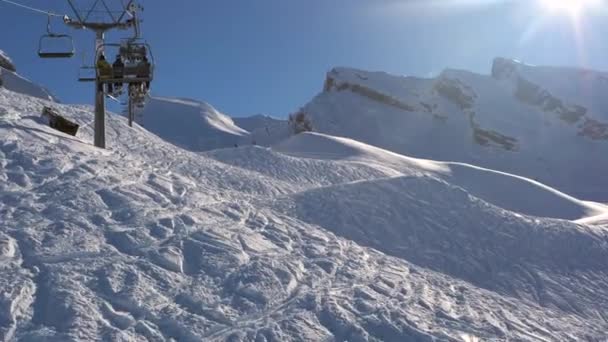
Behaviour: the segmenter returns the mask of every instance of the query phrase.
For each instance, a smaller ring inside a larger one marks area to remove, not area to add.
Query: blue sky
[[[513,57],[532,64],[581,66],[608,70],[608,25],[602,12],[596,9],[581,16],[575,26],[572,16],[551,13],[534,1],[476,0],[240,0],[205,1],[198,0],[156,1],[142,1],[145,7],[143,33],[153,48],[157,64],[157,78],[153,86],[154,95],[187,97],[206,101],[225,113],[236,117],[260,113],[282,117],[303,105],[321,90],[325,73],[334,66],[347,66],[406,75],[427,76],[435,75],[446,67],[461,68],[489,74],[491,61],[496,56]],[[35,53],[39,36],[45,31],[46,17],[0,2],[0,48],[12,56],[22,74],[48,87],[66,103],[91,103],[93,86],[75,82],[83,51],[90,54],[94,36],[89,32],[74,32],[79,55],[71,60],[51,61],[38,59]],[[22,3],[59,12],[67,12],[67,2],[59,0],[16,0]],[[60,21],[55,24],[56,31],[67,31]],[[118,36],[110,35],[107,41],[115,41]]]

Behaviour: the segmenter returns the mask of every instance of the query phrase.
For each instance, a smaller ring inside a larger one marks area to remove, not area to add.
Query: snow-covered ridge
[[[402,154],[431,159],[462,162],[536,179],[569,193],[588,199],[608,201],[608,180],[601,176],[608,168],[608,161],[603,157],[608,151],[608,103],[602,102],[608,89],[604,82],[606,73],[566,68],[528,66],[505,59],[495,59],[492,74],[482,75],[462,70],[447,69],[434,79],[406,77],[346,68],[335,68],[328,73],[323,91],[303,108],[318,132],[348,137]]]
[[[139,113],[136,121],[150,131],[167,141],[189,150],[198,152],[230,147],[246,145],[258,145],[269,146],[289,137],[286,120],[277,119],[268,116],[258,115],[247,117],[233,118],[219,111],[209,104],[204,102],[189,99],[161,97],[152,97],[147,103],[145,108]]]
[[[491,75],[496,81],[510,81],[514,96],[523,103],[537,107],[546,112],[555,112],[560,119],[572,124],[579,122],[584,123],[578,133],[593,139],[604,139],[596,134],[586,134],[590,125],[596,122],[603,128],[602,120],[608,122],[603,109],[608,107],[608,102],[604,101],[601,95],[608,91],[608,73],[591,71],[585,69],[529,66],[517,61],[497,57],[493,62]],[[369,72],[348,68],[335,68],[327,74],[324,87],[324,92],[349,90],[380,102],[398,107],[407,111],[423,111],[432,112],[432,105],[420,100],[421,96],[433,90],[464,109],[470,109],[474,106],[477,95],[474,90],[474,85],[468,85],[466,81],[477,75],[466,71],[447,69],[435,79],[425,79],[414,77],[395,76],[381,72]]]
[[[493,62],[492,76],[499,80],[509,80],[516,85],[515,95],[518,99],[533,106],[540,106],[544,111],[556,113],[559,118],[571,124],[578,124],[579,135],[596,140],[608,140],[608,115],[605,110],[608,104],[603,95],[608,89],[608,73],[579,68],[547,67],[531,66],[515,61],[498,58]]]
[[[156,134],[169,142],[192,151],[201,151],[236,145],[244,136],[248,136],[249,132],[237,126],[230,117],[220,112],[207,103],[188,99],[159,97],[152,97],[147,103],[138,122],[148,130]]]
[[[273,147],[273,150],[299,157],[362,162],[367,165],[379,165],[394,170],[395,174],[406,175],[427,175],[442,179],[449,183],[466,189],[469,193],[499,207],[523,214],[528,215],[567,219],[577,219],[602,214],[607,211],[608,207],[600,204],[582,201],[537,182],[518,176],[461,163],[441,162],[412,158],[401,155],[349,139],[336,137],[315,133],[301,134]]]

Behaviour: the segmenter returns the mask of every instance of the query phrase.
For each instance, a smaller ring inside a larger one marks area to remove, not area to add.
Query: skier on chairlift
[[[116,59],[112,66],[113,68],[113,78],[122,80],[124,76],[124,67],[125,67],[124,63],[120,54],[117,54]],[[114,85],[115,91],[116,93],[120,93],[122,89],[123,86],[123,82],[115,82]]]
[[[144,78],[149,79],[150,77],[151,69],[151,65],[147,57],[143,55],[143,57],[139,64],[137,77],[140,78]],[[145,88],[143,89],[143,93],[147,93],[149,90],[150,86],[150,82],[149,80],[145,82]]]
[[[113,75],[113,71],[112,67],[106,60],[105,56],[102,52],[99,56],[97,63],[97,67],[100,80],[106,80],[111,79]],[[113,91],[113,88],[111,83],[107,83],[107,91],[110,95]],[[103,90],[103,84],[100,84],[101,90],[102,92]]]

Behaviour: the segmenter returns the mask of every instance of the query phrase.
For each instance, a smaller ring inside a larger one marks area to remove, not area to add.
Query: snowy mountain
[[[313,132],[287,137],[286,122],[263,117],[233,120],[204,103],[182,99],[155,98],[150,101],[140,124],[130,128],[123,116],[107,113],[107,151],[91,146],[93,113],[89,106],[69,106],[0,87],[0,340],[7,341],[424,341],[602,341],[608,338],[608,242],[607,207],[596,203],[582,201],[533,180],[464,163],[413,158],[354,140]],[[378,115],[402,115],[407,103],[382,104],[354,91],[327,90],[317,105],[335,104],[334,113],[342,115],[347,98]],[[82,127],[75,138],[51,129],[38,117],[44,106],[51,106]],[[383,81],[373,86],[386,92],[402,85],[403,79],[377,74]],[[250,139],[277,141],[271,148],[231,143]],[[395,142],[399,135],[386,135],[375,142]],[[496,147],[494,153],[515,153]]]
[[[568,68],[530,66],[514,61],[499,58],[494,61],[491,75],[482,75],[460,70],[447,70],[434,79],[395,76],[380,72],[369,72],[345,68],[337,68],[328,73],[323,92],[302,109],[313,121],[314,131],[351,138],[403,154],[430,159],[463,162],[516,174],[539,180],[568,193],[587,199],[608,201],[608,178],[604,176],[608,168],[608,103],[603,95],[608,91],[608,73]]]

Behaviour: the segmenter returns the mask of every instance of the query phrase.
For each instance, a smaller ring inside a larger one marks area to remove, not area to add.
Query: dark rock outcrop
[[[14,64],[10,58],[1,50],[0,51],[0,67],[13,72],[16,72],[16,68]]]
[[[494,59],[492,66],[492,77],[497,80],[508,79],[512,77],[517,71],[517,66],[516,62],[512,60],[498,57],[498,58]]]
[[[469,109],[473,107],[474,101],[477,96],[473,90],[468,86],[464,84],[459,80],[445,77],[440,77],[436,83],[435,82],[434,88],[438,93],[440,95],[444,97],[453,103],[457,104],[462,110]]]
[[[339,91],[345,91],[347,90],[375,101],[383,103],[403,110],[412,112],[417,109],[413,106],[377,91],[359,84],[352,84],[344,82],[341,83],[331,76],[337,73],[334,69],[327,75],[324,85],[324,92]],[[357,76],[363,80],[365,80],[361,75]]]
[[[573,124],[577,122],[587,114],[587,109],[581,106],[576,105],[568,106],[562,101],[551,94],[551,93],[537,85],[521,77],[518,77],[515,93],[515,97],[522,102],[534,106],[538,107],[547,112],[554,112],[562,120],[568,123]]]
[[[587,118],[579,131],[579,136],[583,136],[589,138],[593,140],[608,140],[608,124],[600,122],[596,120]]]

